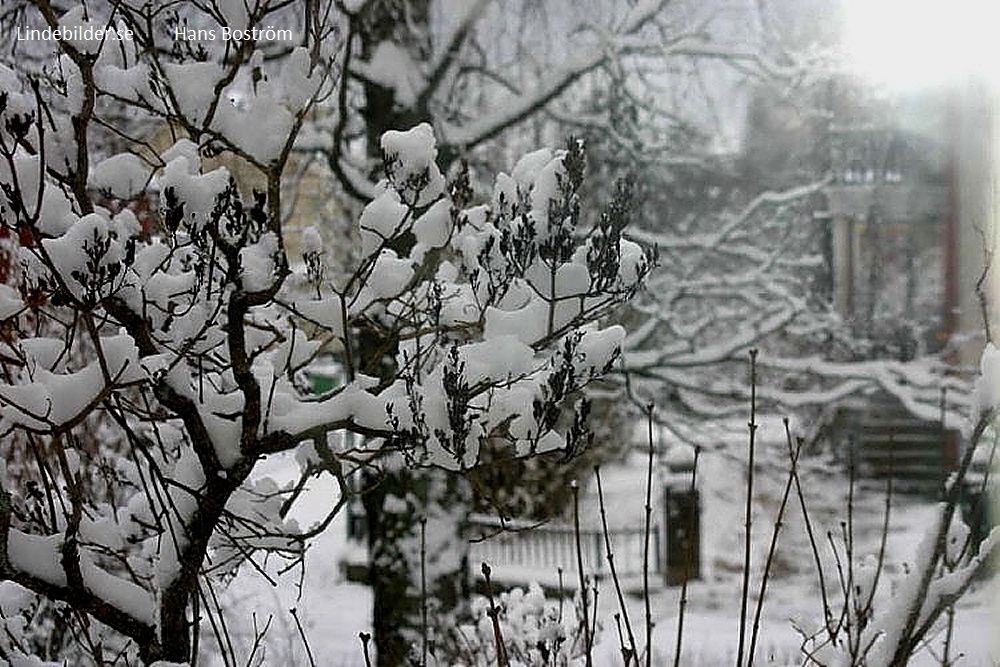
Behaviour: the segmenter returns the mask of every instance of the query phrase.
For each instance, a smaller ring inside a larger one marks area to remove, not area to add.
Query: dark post
[[[687,580],[700,578],[700,495],[697,488],[692,488],[691,479],[693,460],[677,460],[669,461],[670,474],[664,489],[664,505],[666,533],[666,554],[665,581],[667,585],[678,585]]]

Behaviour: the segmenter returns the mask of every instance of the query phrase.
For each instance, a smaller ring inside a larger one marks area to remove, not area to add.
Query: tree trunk
[[[468,547],[460,532],[469,506],[464,481],[452,479],[440,470],[403,470],[371,476],[366,482],[367,492],[361,497],[368,523],[369,579],[373,596],[373,632],[377,653],[377,666],[384,667],[423,663],[422,656],[435,653],[436,638],[453,625],[469,593],[466,569]]]
[[[461,539],[461,529],[471,505],[467,481],[436,470],[417,470],[403,464],[367,474],[362,499],[366,520],[369,555],[369,577],[373,598],[373,631],[378,667],[423,663],[423,653],[434,651],[434,637],[450,624],[468,596],[465,561],[469,546]],[[369,60],[380,43],[389,39],[409,52],[416,63],[430,56],[429,0],[374,0],[359,19],[360,56]],[[394,91],[372,82],[364,83],[365,106],[363,111],[369,157],[381,157],[380,138],[385,131],[406,129],[430,119],[426,109],[405,108],[397,104]],[[360,365],[367,373],[380,375],[393,372],[389,358],[373,359],[373,354],[385,348],[366,331],[359,336]]]

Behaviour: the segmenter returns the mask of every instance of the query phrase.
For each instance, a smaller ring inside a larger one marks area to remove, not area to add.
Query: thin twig
[[[886,488],[883,522],[881,532],[879,550],[877,555],[874,575],[867,601],[858,610],[859,626],[859,637],[861,632],[867,625],[867,620],[871,618],[875,595],[877,591],[882,573],[884,568],[891,514],[891,507],[893,495],[893,481],[895,465],[893,451],[890,446],[889,467]],[[866,646],[860,648],[860,656],[862,660],[874,642],[870,641]],[[890,436],[890,445],[893,441]]]
[[[945,636],[943,644],[943,653],[941,659],[941,667],[953,667],[953,662],[951,659],[951,649],[953,637],[955,614],[955,610],[954,605],[949,605],[946,611],[946,619]]]
[[[557,568],[558,582],[558,596],[559,600],[557,624],[561,626],[563,617],[564,597],[563,569],[561,566]]]
[[[581,620],[584,631],[584,640],[585,662],[586,667],[593,667],[592,650],[592,637],[588,621],[588,596],[583,564],[579,512],[579,487],[577,481],[573,479],[571,486],[574,504],[574,530],[575,544],[581,601],[580,605],[582,618]]]
[[[654,624],[652,619],[650,599],[649,576],[649,554],[651,531],[652,508],[651,502],[652,479],[654,455],[653,418],[654,405],[650,403],[647,407],[648,448],[646,487],[643,566],[643,596],[645,611],[645,663],[646,667],[651,667],[652,647],[652,633]]]
[[[843,538],[845,546],[845,565],[847,569],[847,576],[845,600],[847,629],[847,637],[850,647],[851,654],[856,661],[859,657],[860,647],[860,630],[855,627],[854,619],[858,617],[857,608],[855,603],[855,614],[850,614],[850,606],[853,595],[855,575],[854,552],[854,499],[857,480],[856,460],[857,452],[857,440],[853,439],[849,451],[849,476],[846,526],[842,523]]]
[[[751,559],[751,538],[754,467],[755,435],[757,427],[756,420],[756,366],[757,350],[752,348],[749,352],[751,380],[751,409],[749,425],[749,443],[747,489],[745,512],[745,542],[741,596],[741,605],[738,652],[736,662],[736,667],[742,667],[744,655],[745,638]]]
[[[646,667],[650,667],[653,659],[653,613],[649,603],[649,539],[652,532],[653,506],[652,502],[653,484],[653,405],[651,402],[646,408],[647,443],[649,456],[646,461],[646,524],[643,531],[642,560],[642,598],[646,608]]]
[[[803,442],[800,438],[797,444],[793,449],[788,417],[783,420],[787,444],[790,454],[790,464],[791,468],[785,485],[774,525],[768,552],[762,576],[759,593],[756,605],[748,657],[748,667],[753,665],[755,650],[763,607],[769,578],[776,553],[780,531],[783,526],[783,520],[791,490]]]
[[[428,621],[427,590],[426,567],[426,517],[421,517],[420,522],[420,567],[421,591],[421,667],[427,667],[428,647]]]
[[[591,587],[591,592],[593,596],[593,606],[591,611],[590,632],[591,642],[593,642],[597,635],[597,624],[599,604],[599,595],[598,580],[596,576]]]
[[[263,642],[263,640],[271,625],[273,619],[273,615],[268,615],[268,618],[262,629],[258,629],[258,623],[256,613],[252,613],[252,620],[255,636],[251,651],[245,663],[246,667],[253,667],[253,661]],[[261,661],[265,657],[262,653]],[[192,665],[194,664],[192,660]]]
[[[489,607],[487,614],[492,623],[497,663],[497,667],[509,667],[509,660],[504,642],[501,628],[499,620],[499,608],[496,606],[492,590],[491,577],[491,567],[485,562],[483,562],[481,568],[484,578]]]
[[[598,492],[599,509],[606,551],[606,557],[618,600],[619,606],[622,614],[632,656],[638,661],[637,648],[634,635],[629,618],[619,577],[616,569],[608,525],[599,466],[594,467]],[[628,661],[625,666],[628,667]]]
[[[362,644],[363,653],[366,667],[372,667],[369,651],[369,643],[371,639],[371,635],[369,633],[359,632],[359,638]]]
[[[310,667],[316,667],[316,663],[313,656],[306,634],[298,616],[296,608],[291,608],[290,613],[294,620],[301,639],[305,648]]]
[[[838,577],[838,581],[844,601],[841,608],[840,616],[833,628],[831,635],[831,641],[835,641],[837,636],[844,624],[848,608],[847,602],[849,593],[847,586],[844,568],[840,553],[837,549],[832,530],[826,533],[827,540],[834,556],[834,560]]]
[[[980,313],[983,325],[983,329],[987,344],[993,342],[989,310],[991,301],[984,285],[992,267],[993,253],[985,239],[985,235],[980,229],[980,234],[983,238],[984,262],[983,270],[980,275],[975,284],[974,289],[980,308]]]
[[[622,656],[624,667],[629,667],[631,660],[631,651],[625,644],[625,639],[622,633],[621,613],[615,613],[613,617],[615,621],[619,640],[619,648]]]
[[[801,481],[798,470],[792,470],[797,495],[812,553],[815,570],[817,575],[823,610],[824,624],[827,631],[828,637],[832,637],[832,613],[830,603],[827,595],[823,562],[819,552],[819,549],[801,485]]]

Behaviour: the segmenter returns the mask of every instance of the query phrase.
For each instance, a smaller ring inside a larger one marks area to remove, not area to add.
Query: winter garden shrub
[[[74,9],[60,17],[40,2],[41,19],[52,24],[89,26],[120,20],[135,29],[137,39],[113,45],[87,39],[59,42],[58,69],[43,74],[0,69],[0,224],[26,241],[17,248],[17,274],[12,284],[0,286],[0,314],[6,334],[0,352],[0,431],[4,456],[20,459],[20,477],[4,476],[0,502],[0,575],[4,579],[1,654],[6,660],[113,660],[186,662],[197,652],[203,618],[223,651],[228,641],[214,597],[238,566],[266,555],[296,561],[315,533],[286,518],[297,491],[251,473],[263,458],[292,451],[305,478],[327,473],[342,483],[362,468],[436,468],[455,475],[476,467],[483,441],[504,445],[510,458],[563,449],[569,456],[587,443],[581,388],[610,370],[623,342],[623,328],[594,324],[639,290],[654,258],[623,236],[630,203],[623,187],[605,216],[588,216],[579,203],[586,161],[580,144],[528,154],[489,191],[476,195],[463,168],[446,177],[438,167],[435,137],[427,123],[381,136],[384,176],[358,220],[361,247],[355,264],[337,277],[325,275],[320,232],[306,231],[302,269],[289,256],[282,201],[290,152],[314,99],[329,92],[329,59],[303,46],[270,63],[248,46],[207,61],[151,48],[151,6],[116,5],[114,16]],[[29,627],[40,597],[53,601],[69,634],[65,644],[39,650]],[[306,391],[303,375],[324,349],[333,351],[345,372],[344,384],[319,396]],[[144,230],[127,203],[138,196],[155,200],[155,227]],[[170,127],[174,139],[162,150],[136,137],[158,125]],[[256,174],[255,187],[242,184],[220,156],[239,161]],[[242,9],[254,24],[283,9],[266,4]],[[344,506],[331,501],[331,517]]]

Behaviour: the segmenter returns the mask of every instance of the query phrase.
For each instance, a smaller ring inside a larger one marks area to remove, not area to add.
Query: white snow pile
[[[437,150],[432,128],[426,123],[422,123],[407,131],[389,131],[382,135],[380,144],[385,158],[388,181],[403,202],[409,205],[423,206],[432,202],[442,195],[445,187],[445,180],[436,164]]]
[[[90,404],[112,386],[121,386],[146,379],[146,375],[139,362],[137,349],[131,337],[124,332],[118,335],[99,339],[104,360],[104,367],[97,359],[76,372],[60,372],[44,368],[36,362],[25,368],[18,384],[0,384],[0,432],[5,432],[14,425],[32,429],[44,429],[74,422],[88,412]]]
[[[112,196],[121,199],[130,199],[144,190],[150,175],[150,171],[139,157],[129,153],[124,153],[107,158],[94,167],[90,180],[91,186],[100,190],[109,192]]]
[[[500,630],[510,667],[525,667],[542,664],[569,664],[570,659],[579,647],[574,645],[574,637],[578,629],[576,615],[571,612],[572,603],[565,603],[567,609],[564,614],[560,609],[560,603],[546,599],[544,592],[537,583],[532,583],[527,589],[517,588],[499,594],[495,602]],[[472,615],[476,620],[474,624],[459,627],[457,631],[464,641],[468,662],[458,664],[475,666],[497,664],[496,641],[489,599],[478,595],[472,602]]]
[[[363,77],[386,88],[393,90],[399,103],[405,106],[412,106],[426,82],[420,72],[420,68],[407,51],[395,42],[388,40],[379,43],[372,54],[370,60],[359,62],[354,65],[354,72]]]

